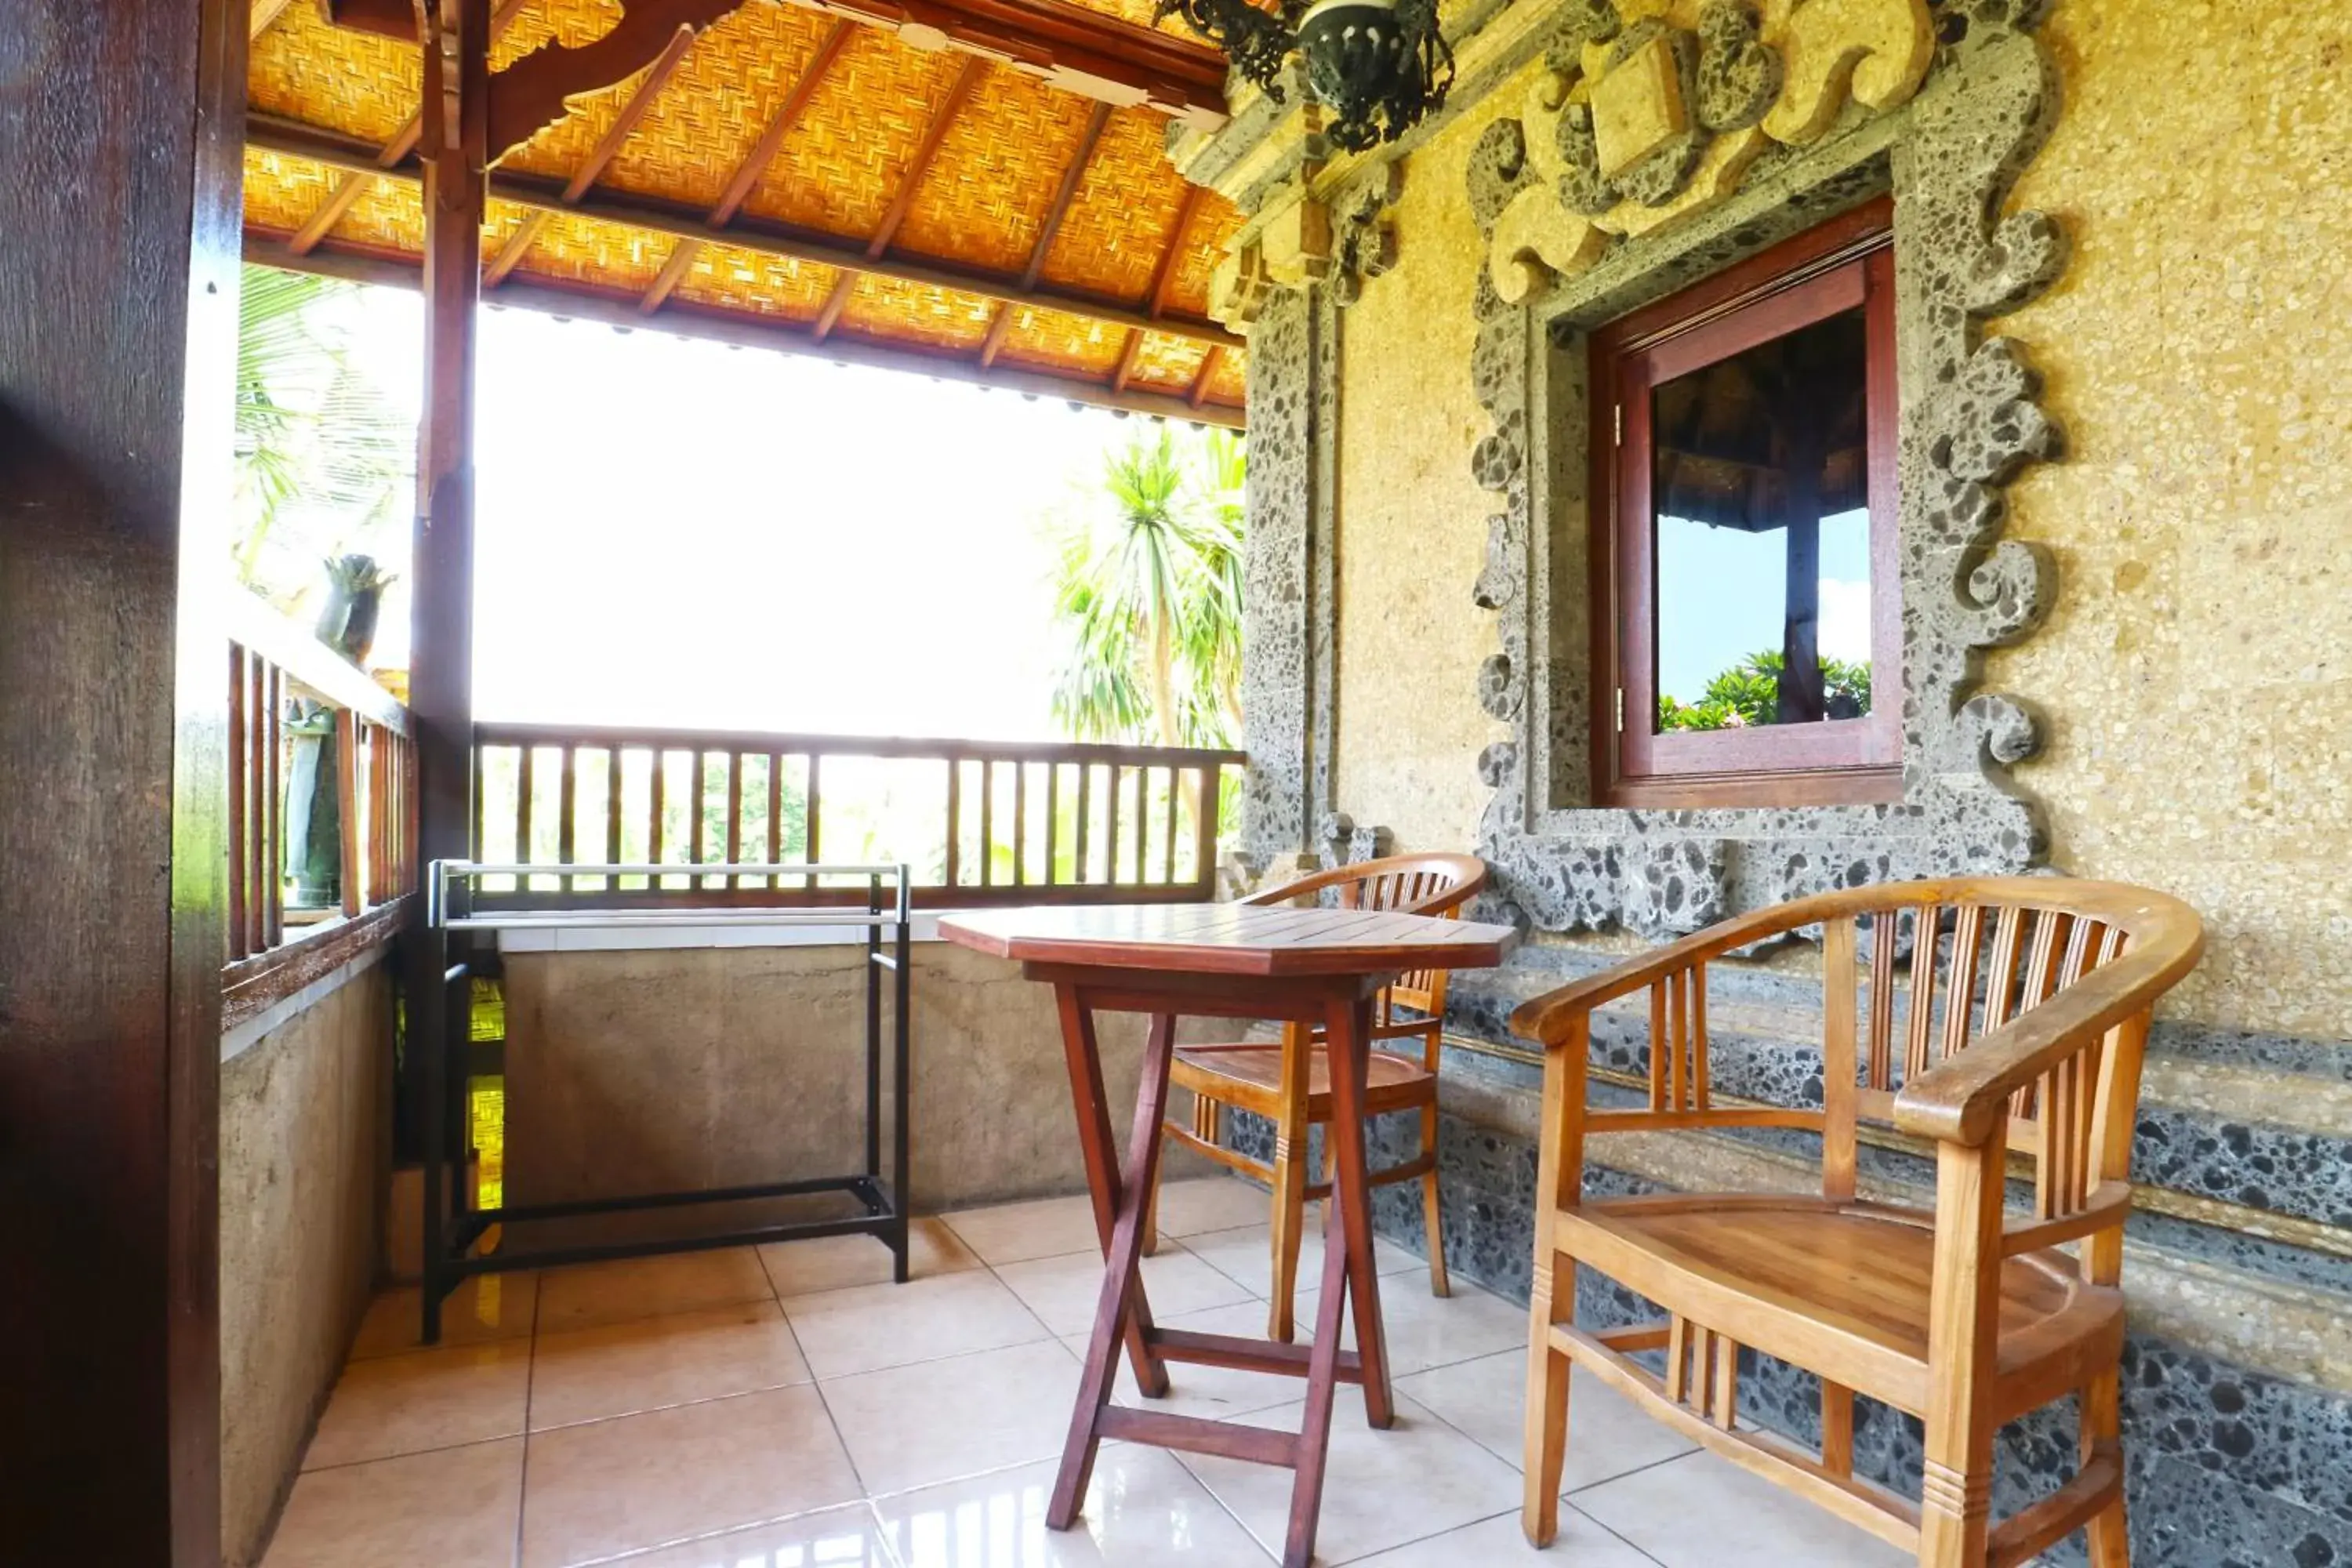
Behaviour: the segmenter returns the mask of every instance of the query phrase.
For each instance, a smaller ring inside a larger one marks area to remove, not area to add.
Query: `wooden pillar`
[[[6,0],[0,16],[0,1563],[204,1568],[220,1562],[217,1116],[220,972],[226,952],[226,633],[218,598],[227,583],[247,8],[240,0]]]
[[[420,142],[426,226],[424,281],[425,317],[424,397],[418,456],[418,515],[415,543],[410,707],[418,762],[420,870],[437,858],[463,858],[470,852],[473,510],[475,483],[476,337],[481,284],[480,234],[485,213],[490,0],[428,0],[425,6],[424,84]],[[413,1040],[436,1039],[444,1023],[437,971],[427,942],[409,942],[410,1029]],[[421,1079],[412,1049],[404,1089],[411,1129],[421,1127]]]

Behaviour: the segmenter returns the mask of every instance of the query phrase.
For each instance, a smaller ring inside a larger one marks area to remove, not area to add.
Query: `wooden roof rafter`
[[[1077,147],[1066,166],[1045,214],[1020,279],[1024,289],[1034,289],[1039,281],[1047,257],[1073,205],[1077,190],[1110,119],[1111,106],[1098,101],[1092,110]],[[980,353],[978,363],[983,370],[993,365],[1013,321],[1016,307],[1009,302],[1000,305],[992,318]]]
[[[737,166],[720,197],[705,219],[711,229],[723,229],[730,225],[772,163],[785,138],[804,113],[811,100],[848,42],[855,23],[836,17],[753,146]],[[661,269],[640,300],[639,310],[646,315],[658,311],[683,279],[705,242],[695,238],[679,238]]]
[[[560,185],[537,177],[494,169],[488,178],[489,195],[495,200],[599,219],[662,235],[727,246],[786,260],[812,262],[1022,306],[1058,311],[1119,328],[1142,328],[1168,336],[1240,349],[1244,340],[1213,321],[1168,312],[1156,320],[1126,301],[1040,284],[1028,285],[1016,276],[894,254],[868,258],[864,246],[767,221],[739,220],[725,229],[712,228],[699,214],[657,199],[621,195],[608,189],[586,194],[575,205],[562,203]],[[415,186],[420,177],[413,163],[382,170],[366,144],[300,123],[257,112],[247,117],[247,144],[256,149]],[[299,262],[290,255],[278,265]]]
[[[575,205],[590,191],[652,107],[654,101],[685,59],[698,35],[693,27],[681,25],[641,79],[628,100],[564,187],[561,200],[567,205]],[[499,287],[529,251],[551,215],[545,207],[530,211],[485,271],[483,281],[486,289]]]
[[[257,39],[273,26],[289,6],[293,0],[252,0],[249,16],[248,40]]]
[[[1061,0],[788,0],[793,4],[885,28],[919,49],[950,47],[998,61],[1073,92],[1120,106],[1145,105],[1207,130],[1224,122],[1226,61],[1216,48]],[[627,0],[623,18],[605,37],[572,49],[551,44],[517,61],[492,79],[491,153],[494,158],[561,114],[563,98],[610,86],[640,69],[658,46],[646,39],[683,22],[701,27],[740,7],[746,0]],[[415,42],[414,0],[321,0],[331,22],[390,37]]]
[[[1146,307],[1149,318],[1155,321],[1165,316],[1174,276],[1203,193],[1203,186],[1188,184],[1170,232],[1155,268]],[[1144,339],[1144,329],[1137,328],[1129,331],[1111,381],[1115,391],[1125,391],[1132,375],[1136,361]]]
[[[987,66],[982,58],[974,54],[965,58],[947,95],[933,110],[922,140],[903,173],[888,206],[865,247],[867,259],[880,259],[887,252],[911,208],[918,190],[935,162],[947,135]],[[814,340],[822,343],[831,333],[856,287],[859,275],[845,271],[835,281],[812,328]]]
[[[1189,405],[1195,409],[1201,409],[1205,404],[1215,376],[1221,367],[1225,352],[1224,345],[1212,345],[1204,356],[1186,397]]]
[[[297,256],[308,255],[321,243],[373,182],[371,174],[348,172],[340,176],[335,187],[288,243],[290,250]],[[376,160],[381,168],[391,169],[402,163],[415,151],[422,135],[422,110],[413,112],[400,131],[383,143]],[[503,0],[491,19],[490,35],[493,47],[520,16],[530,0]]]

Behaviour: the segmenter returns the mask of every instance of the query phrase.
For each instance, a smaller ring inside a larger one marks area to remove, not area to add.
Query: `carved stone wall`
[[[1598,1],[1571,7],[1547,71],[1516,114],[1490,124],[1469,167],[1466,195],[1490,246],[1472,304],[1481,324],[1471,374],[1493,426],[1472,454],[1476,480],[1499,500],[1474,599],[1496,615],[1499,649],[1481,668],[1475,699],[1515,731],[1477,762],[1492,796],[1480,830],[1501,899],[1546,931],[1625,926],[1650,935],[1691,931],[1726,914],[1831,887],[1927,874],[2013,872],[2041,863],[2048,849],[2040,815],[2007,775],[2039,742],[2037,717],[2021,700],[1979,689],[1982,650],[2029,635],[2049,606],[2054,574],[2046,554],[2002,537],[2002,487],[2026,463],[2057,448],[2021,348],[1984,327],[2055,279],[2065,252],[2057,226],[2034,212],[1997,219],[2011,184],[2049,132],[2057,87],[2022,0],[1935,10],[1940,42],[1903,29],[1931,14],[1896,0],[1817,0],[1794,11],[1770,6],[1759,36],[1733,0],[1695,7],[1625,0],[1623,16]],[[1588,798],[1584,331],[1889,188],[1896,198],[1905,795],[1895,805],[1760,810],[1594,810]]]

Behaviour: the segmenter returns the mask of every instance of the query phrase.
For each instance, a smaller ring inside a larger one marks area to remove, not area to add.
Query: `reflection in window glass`
[[[1657,731],[1712,730],[1857,718],[1870,710],[1872,626],[1867,490],[1865,321],[1859,307],[1660,384],[1651,393]]]

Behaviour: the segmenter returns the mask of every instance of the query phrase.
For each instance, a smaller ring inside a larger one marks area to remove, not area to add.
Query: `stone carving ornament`
[[[1474,600],[1496,615],[1500,647],[1478,672],[1477,700],[1514,732],[1478,759],[1492,795],[1480,834],[1501,900],[1546,931],[1624,926],[1655,936],[1824,888],[1912,875],[2018,872],[2047,854],[2040,815],[2007,775],[2039,742],[2034,713],[2016,698],[1979,690],[1982,649],[2027,636],[2045,615],[2055,582],[2046,553],[2002,536],[2004,484],[2058,444],[2021,348],[1983,325],[2047,287],[2063,265],[2063,235],[2038,212],[1996,219],[2019,173],[2045,140],[2058,102],[2053,70],[2035,37],[2036,0],[1570,0],[1544,69],[1519,105],[1486,128],[1470,161],[1467,198],[1488,246],[1475,291],[1475,389],[1493,425],[1471,458],[1477,481],[1499,499]],[[1891,186],[1895,205],[1905,790],[1898,804],[1799,809],[1612,810],[1588,805],[1583,331]]]

